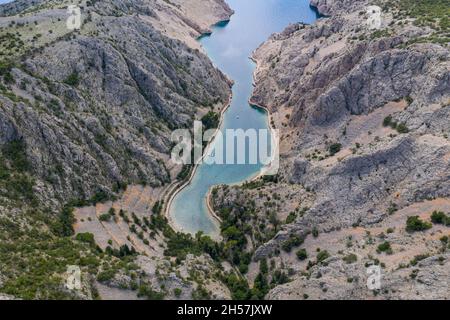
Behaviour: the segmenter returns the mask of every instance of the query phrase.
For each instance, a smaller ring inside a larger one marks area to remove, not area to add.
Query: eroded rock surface
[[[169,160],[171,146],[170,135],[174,128],[190,128],[193,120],[209,109],[219,110],[229,100],[230,84],[223,74],[215,68],[203,52],[188,45],[186,38],[192,40],[216,21],[226,19],[232,12],[223,1],[202,1],[203,10],[192,12],[192,5],[199,7],[200,3],[181,1],[170,2],[160,1],[97,1],[84,3],[82,12],[83,24],[80,32],[69,32],[65,27],[67,16],[65,3],[50,1],[38,4],[29,1],[24,3],[30,6],[23,15],[5,18],[4,25],[15,21],[11,28],[23,33],[24,47],[30,47],[31,52],[23,55],[21,64],[11,69],[13,80],[5,86],[1,99],[0,123],[2,127],[0,142],[23,138],[35,173],[40,179],[41,196],[51,203],[53,199],[88,198],[100,190],[110,193],[115,182],[146,183],[156,187],[170,182],[176,173]],[[170,32],[160,28],[155,21],[161,23],[179,21],[179,39],[172,38]],[[40,35],[38,40],[27,40],[27,25],[34,23]]]
[[[0,289],[27,298],[73,298],[72,291],[64,289],[65,265],[67,252],[52,256],[58,263],[39,264],[34,262],[48,249],[73,240],[73,254],[77,258],[68,264],[80,263],[83,275],[82,298],[128,299],[143,298],[203,298],[213,292],[210,298],[230,298],[230,293],[222,283],[211,279],[211,275],[217,271],[217,265],[207,255],[189,256],[179,263],[164,255],[167,240],[162,233],[148,230],[153,208],[164,188],[176,178],[182,167],[169,162],[173,142],[169,138],[174,129],[191,128],[194,121],[210,111],[220,112],[229,99],[231,82],[210,61],[196,39],[215,23],[229,18],[233,12],[223,0],[142,0],[80,1],[82,24],[80,31],[66,28],[67,8],[73,1],[47,0],[21,0],[0,6],[0,183],[1,227],[2,267],[0,274]],[[10,255],[22,252],[21,241],[28,242],[26,235],[37,231],[42,238],[31,240],[37,255],[24,255],[21,264],[31,266],[25,270],[12,266]],[[91,204],[75,211],[75,234],[72,238],[70,212],[65,229],[60,229],[60,213],[63,206],[75,200]],[[48,292],[35,283],[44,277],[41,272],[50,272],[48,281],[62,282],[59,288],[53,283]],[[22,286],[15,281],[23,275],[33,286]],[[4,251],[4,246],[18,248]],[[121,196],[119,201],[106,201]],[[40,274],[39,279],[33,278],[35,272]]]
[[[352,228],[362,228],[361,232],[374,232],[374,228],[385,234],[398,210],[434,199],[450,199],[450,141],[448,137],[450,118],[450,54],[448,42],[431,39],[433,29],[413,23],[414,19],[400,16],[396,3],[384,3],[381,30],[370,29],[367,23],[368,1],[315,0],[311,3],[327,18],[320,18],[314,25],[295,24],[274,35],[254,52],[257,68],[255,75],[256,86],[251,101],[271,110],[272,126],[280,130],[281,166],[276,184],[272,182],[215,190],[214,207],[219,211],[226,208],[232,212],[250,213],[251,220],[240,220],[244,230],[251,230],[253,240],[250,249],[255,260],[270,259],[281,270],[291,271],[293,282],[274,287],[266,298],[296,299],[311,298],[368,299],[374,295],[366,286],[366,267],[375,257],[381,261],[395,259],[393,263],[383,262],[386,282],[376,297],[388,299],[425,298],[450,299],[448,286],[439,283],[448,275],[448,248],[431,235],[448,236],[449,228],[440,229],[435,226],[424,234],[412,235],[404,231],[408,215],[398,217],[396,230],[403,230],[395,241],[403,242],[412,237],[415,247],[423,240],[431,246],[408,256],[401,255],[407,243],[403,243],[387,258],[375,250],[382,240],[369,244],[347,247],[345,238],[352,236]],[[294,247],[307,249],[309,265],[298,260],[295,255],[281,248],[294,237],[300,239]],[[428,254],[427,267],[415,269],[409,262],[414,255]],[[330,262],[315,264],[316,249],[327,250],[331,254]],[[439,206],[427,206],[424,211],[408,213],[423,215],[426,222],[434,210],[440,210]],[[358,256],[358,262],[347,265],[341,258],[352,253]],[[342,240],[340,244],[326,242],[327,237],[338,232]],[[414,276],[404,280],[412,271],[427,279]],[[360,278],[358,284],[350,278],[355,275]],[[307,240],[318,235],[313,245]],[[375,246],[371,253],[366,250],[368,246]]]

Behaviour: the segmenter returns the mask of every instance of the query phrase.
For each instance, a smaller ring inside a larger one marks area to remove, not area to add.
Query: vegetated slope
[[[4,96],[14,97],[2,101],[2,123],[9,135],[1,140],[23,139],[29,149],[29,156],[34,170],[43,181],[43,188],[48,188],[51,196],[91,197],[98,187],[110,192],[113,182],[141,182],[157,186],[170,181],[169,168],[165,165],[171,144],[168,139],[171,129],[189,126],[201,108],[212,107],[225,102],[228,96],[228,83],[223,75],[215,69],[205,55],[179,41],[169,38],[146,22],[146,17],[157,15],[158,3],[152,5],[148,2],[138,5],[133,2],[97,1],[94,5],[86,7],[84,25],[80,32],[68,33],[65,28],[65,9],[39,8],[24,17],[5,18],[3,22],[5,34],[17,33],[22,34],[18,51],[29,49],[19,61],[8,61],[4,56],[3,68],[9,79],[2,89]],[[5,40],[15,44],[15,40],[5,36]],[[58,37],[52,38],[51,34],[64,33]],[[36,29],[39,33],[28,39]]]
[[[232,12],[222,0],[198,1],[79,1],[83,21],[81,30],[71,31],[66,28],[67,10],[70,1],[30,1],[0,5],[0,161],[1,249],[0,291],[24,298],[71,298],[73,293],[64,289],[62,282],[67,265],[81,265],[85,272],[83,297],[92,298],[95,293],[89,275],[107,269],[135,270],[133,253],[126,249],[109,254],[99,250],[88,234],[71,239],[73,219],[70,206],[62,207],[67,203],[94,203],[112,198],[128,184],[137,183],[158,187],[169,183],[181,168],[174,168],[168,160],[171,147],[170,134],[174,128],[190,128],[193,120],[210,110],[220,110],[228,99],[231,84],[196,45],[194,39],[216,22],[228,18]],[[164,20],[167,26],[176,23],[177,29],[164,30]],[[152,292],[144,288],[142,295],[149,296]],[[201,9],[193,13],[191,6]]]
[[[450,118],[450,65],[448,11],[449,1],[404,1],[384,2],[319,0],[311,2],[326,17],[309,26],[300,23],[289,26],[284,32],[274,35],[253,54],[258,65],[252,102],[266,107],[272,112],[272,125],[281,131],[281,168],[277,177],[248,183],[240,187],[218,188],[213,193],[214,206],[224,219],[226,228],[233,224],[244,238],[244,246],[252,255],[254,261],[269,261],[273,268],[271,273],[258,272],[258,262],[251,262],[247,278],[260,287],[263,279],[272,285],[263,286],[269,298],[338,298],[351,299],[377,296],[381,298],[449,298],[448,286],[442,282],[448,275],[448,237],[450,229],[437,224],[415,232],[406,231],[407,218],[417,215],[427,222],[433,211],[448,212],[447,202],[450,196],[450,143],[448,139]],[[373,264],[381,265],[386,275],[381,289],[373,292],[366,287],[366,267]],[[367,5],[376,4],[383,8],[381,30],[371,30],[367,24]],[[286,277],[280,282],[280,274],[288,275],[292,283],[284,284]],[[423,264],[412,262],[414,255],[424,259]]]

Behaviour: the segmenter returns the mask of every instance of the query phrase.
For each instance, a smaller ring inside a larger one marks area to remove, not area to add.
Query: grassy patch
[[[397,19],[411,18],[414,19],[414,25],[421,27],[428,27],[434,30],[433,35],[425,38],[419,38],[418,42],[430,42],[439,43],[443,45],[448,45],[448,39],[450,39],[450,0],[398,0],[388,5],[395,7],[398,10]]]

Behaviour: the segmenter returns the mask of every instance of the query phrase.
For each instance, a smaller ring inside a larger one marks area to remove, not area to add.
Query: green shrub
[[[92,246],[95,246],[95,242],[94,235],[91,233],[85,232],[87,233],[80,233],[76,235],[75,239],[82,242],[88,243]]]
[[[405,123],[401,123],[399,124],[398,124],[396,128],[399,133],[404,134],[409,132],[409,128],[407,127]]]
[[[103,190],[98,190],[92,197],[88,202],[94,205],[98,203],[103,203],[110,200],[114,200],[114,198],[109,194]]]
[[[335,143],[331,145],[330,145],[328,149],[328,151],[330,155],[330,156],[334,156],[336,154],[341,151],[342,147],[343,146],[339,143]]]
[[[290,280],[288,276],[285,272],[280,271],[282,270],[277,270],[273,273],[271,282],[272,284],[276,284],[280,285],[289,282]]]
[[[351,264],[356,262],[358,259],[356,255],[354,254],[350,254],[346,256],[343,259],[343,261],[347,263],[347,264]]]
[[[71,236],[74,234],[73,225],[75,222],[75,218],[73,212],[73,207],[65,206],[62,210],[59,216],[57,221],[54,224],[52,228],[54,233],[60,236],[65,237]]]
[[[253,288],[252,289],[252,297],[255,298],[259,299],[263,299],[270,289],[270,287],[268,283],[266,275],[260,272],[255,279]]]
[[[145,284],[141,284],[139,287],[138,292],[138,297],[143,297],[147,299],[148,300],[160,300],[164,299],[164,293],[155,291],[152,288]]]
[[[108,213],[104,213],[106,214],[102,214],[99,216],[99,220],[104,222],[112,220],[111,219],[111,215]]]
[[[1,292],[13,295],[18,298],[29,300],[40,299],[47,300],[63,300],[76,298],[71,292],[64,289],[64,279],[60,276],[65,273],[68,265],[79,265],[83,270],[93,274],[97,273],[96,269],[100,263],[97,254],[84,243],[79,242],[67,237],[57,237],[43,228],[34,228],[29,226],[35,222],[33,215],[25,214],[26,224],[21,217],[19,225],[10,220],[6,221],[0,217],[0,262],[2,273],[2,281]]]
[[[97,280],[100,282],[104,282],[109,281],[113,279],[116,273],[116,271],[112,269],[108,269],[101,272],[97,275]]]
[[[116,215],[116,211],[115,208],[111,207],[108,211],[108,214],[111,216],[115,216]]]
[[[391,126],[391,125],[393,122],[392,116],[390,115],[386,117],[385,117],[383,121],[383,126],[386,127]]]
[[[216,128],[219,126],[220,119],[220,115],[218,113],[211,111],[210,111],[204,116],[203,116],[201,120],[203,125],[206,130]]]
[[[35,182],[33,178],[25,174],[16,174],[9,177],[6,187],[8,191],[7,197],[11,199],[15,199],[17,200],[21,199],[30,201],[30,203],[36,199],[34,194],[33,187]]]
[[[237,300],[247,300],[251,298],[251,292],[246,281],[240,277],[231,272],[225,276],[222,280],[227,286],[229,289],[231,293],[232,299]]]
[[[412,97],[411,96],[407,96],[404,98],[408,105],[408,106],[412,104],[414,101]]]
[[[393,252],[393,251],[389,242],[387,241],[385,241],[377,247],[377,252],[379,253],[383,252],[387,254],[392,254]]]
[[[64,83],[65,83],[72,86],[76,86],[78,85],[80,80],[77,72],[74,72],[68,76],[64,81]]]
[[[191,171],[192,167],[192,165],[186,164],[188,165],[183,165],[182,170],[178,173],[177,178],[177,180],[181,181],[186,179],[189,175]]]
[[[24,172],[29,170],[30,164],[27,157],[26,150],[26,146],[24,140],[15,140],[8,143],[4,146],[2,151],[4,155],[9,161],[10,166],[14,169],[20,172]]]
[[[319,236],[319,232],[317,228],[315,226],[312,231],[312,234],[314,238],[317,238]]]
[[[15,82],[14,79],[13,75],[9,72],[7,72],[3,75],[3,79],[5,83],[10,84],[14,83]]]
[[[395,121],[393,119],[391,115],[388,116],[383,119],[383,126],[386,127],[390,127],[398,132],[402,134],[410,132],[409,131],[409,130],[405,123],[401,123],[399,124]]]
[[[198,256],[203,253],[207,253],[216,261],[220,261],[222,254],[222,245],[215,242],[208,236],[203,235],[202,233],[198,233],[194,239],[190,234],[178,233],[171,233],[167,242],[167,249],[163,252],[167,256],[177,257],[180,260],[184,260],[187,254],[193,254]],[[238,260],[238,263],[241,259],[241,256]]]
[[[174,292],[175,297],[179,298],[181,295],[182,294],[182,290],[180,288],[176,288],[173,290]]]
[[[317,261],[317,263],[318,263],[322,262],[330,257],[330,255],[327,250],[322,250],[324,251],[319,251],[316,257]]]
[[[152,212],[155,214],[160,214],[162,212],[163,206],[163,201],[156,201],[156,202],[152,208]]]
[[[227,241],[235,241],[237,246],[241,247],[247,243],[247,241],[244,232],[236,227],[237,226],[229,226],[222,231],[222,234],[226,240]]]
[[[395,203],[391,202],[388,208],[388,214],[391,215],[398,211],[398,205]]]
[[[267,260],[264,258],[260,260],[260,271],[261,273],[266,275],[268,272],[268,267]]]
[[[110,247],[112,246],[107,246],[105,250],[106,253],[110,255],[114,256],[118,258],[134,257],[136,255],[136,251],[134,248],[134,247],[129,248],[128,245],[124,244],[119,249],[113,248]]]
[[[295,220],[297,216],[295,212],[290,212],[287,218],[286,219],[285,224],[289,224],[295,221]]]
[[[444,212],[438,211],[434,211],[431,216],[431,221],[435,224],[442,224],[447,226],[450,225],[450,216],[447,216]]]
[[[9,61],[0,61],[0,76],[3,76],[11,72],[11,71],[13,67],[13,63]]]
[[[294,246],[295,247],[299,246],[304,243],[304,238],[298,235],[291,235],[289,239],[285,241],[282,245],[282,249],[287,252],[290,252]]]
[[[417,255],[410,261],[410,265],[415,266],[417,265],[417,263],[429,257],[429,255],[425,254],[420,254],[422,255]]]
[[[306,259],[307,259],[308,256],[307,253],[306,249],[302,248],[303,249],[298,250],[296,253],[297,258],[302,261]]]
[[[429,229],[432,227],[431,223],[425,222],[420,219],[419,216],[412,216],[407,218],[406,227],[406,231],[411,232],[428,230]]]

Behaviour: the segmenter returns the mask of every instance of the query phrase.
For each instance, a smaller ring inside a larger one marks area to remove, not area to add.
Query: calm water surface
[[[249,58],[252,52],[273,33],[282,31],[290,23],[299,22],[312,23],[317,17],[316,13],[309,7],[309,0],[226,0],[235,13],[229,23],[220,23],[214,27],[212,35],[203,37],[199,40],[214,64],[234,81],[232,103],[225,113],[221,128],[222,133],[227,129],[268,129],[266,112],[250,106],[248,102],[253,89],[252,78],[255,65]],[[198,167],[190,185],[175,196],[169,210],[172,220],[179,229],[189,233],[194,233],[201,231],[207,234],[213,235],[218,233],[218,225],[208,214],[205,198],[209,190],[213,185],[238,183],[252,178],[259,173],[263,164],[251,165],[213,165],[203,164]]]

